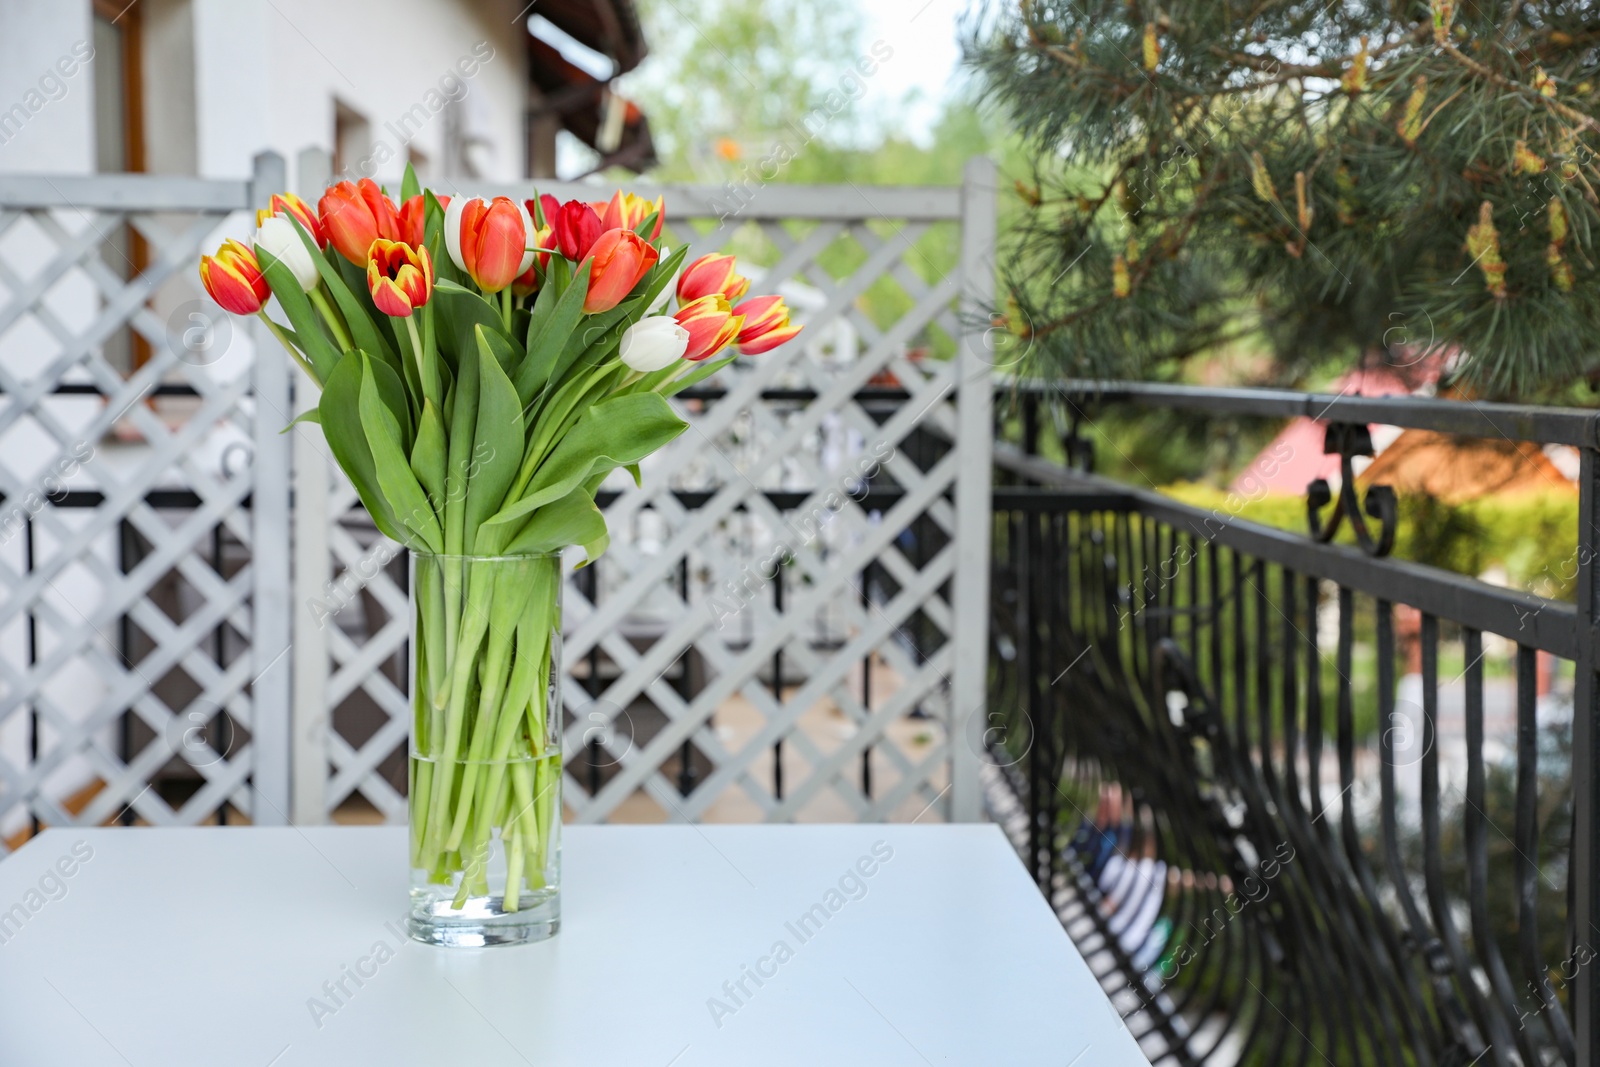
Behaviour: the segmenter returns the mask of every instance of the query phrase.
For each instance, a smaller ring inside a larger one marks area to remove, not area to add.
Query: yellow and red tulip
[[[421,193],[412,197],[401,206],[398,215],[398,239],[414,247],[420,247],[425,243],[426,227],[425,198]],[[436,197],[442,209],[448,209],[451,197],[440,195]]]
[[[727,298],[717,292],[690,302],[679,309],[672,318],[689,333],[689,339],[683,358],[690,361],[700,361],[720,351],[737,338],[745,320],[732,309]]]
[[[455,198],[446,210],[444,232],[447,249],[453,262],[486,293],[495,293],[505,289],[531,266],[535,254],[530,250],[534,236],[531,217],[523,205],[506,197],[496,197],[491,201],[475,198]]]
[[[737,337],[740,352],[747,355],[764,353],[791,339],[801,331],[802,326],[790,323],[790,311],[781,296],[769,295],[755,297],[740,303],[733,311],[743,317],[743,325]]]
[[[664,220],[664,197],[659,197],[653,202],[631,193],[624,193],[619,189],[610,201],[604,204],[595,204],[594,209],[600,216],[603,229],[636,229],[651,213],[655,212],[655,222],[647,240],[653,241],[659,238]]]
[[[367,267],[368,286],[375,306],[386,315],[403,318],[427,303],[431,296],[434,275],[430,257],[425,246],[413,247],[405,243],[380,239],[373,243]]]
[[[319,214],[328,238],[340,254],[356,266],[365,266],[372,243],[378,239],[395,240],[400,237],[398,209],[371,178],[363,178],[357,183],[342,181],[329,188],[319,202]]]
[[[536,248],[541,249],[535,253],[535,262],[512,282],[511,287],[514,295],[521,297],[529,295],[540,288],[549,261],[552,236],[551,226],[547,225],[535,232],[533,242]]]
[[[291,217],[298,221],[314,239],[319,249],[326,247],[328,238],[326,230],[316,212],[303,200],[294,194],[285,192],[271,195],[268,208],[257,212],[257,226],[259,227],[269,218],[280,216]]]
[[[735,257],[731,255],[710,254],[693,261],[680,275],[677,286],[677,295],[680,306],[712,294],[722,294],[730,303],[744,296],[750,285],[750,280],[735,271]]]
[[[217,304],[230,313],[244,315],[259,312],[270,297],[270,288],[251,249],[236,240],[226,240],[214,256],[202,256],[199,268],[200,277],[207,292]]]
[[[547,220],[552,224],[557,245],[563,257],[575,263],[581,262],[589,253],[603,230],[600,217],[589,203],[574,200],[561,204],[553,213],[541,197],[541,203],[546,212]]]
[[[594,243],[587,260],[590,264],[589,284],[583,310],[586,314],[611,310],[624,300],[638,283],[655,265],[659,258],[658,250],[630,229],[612,229],[604,232]]]

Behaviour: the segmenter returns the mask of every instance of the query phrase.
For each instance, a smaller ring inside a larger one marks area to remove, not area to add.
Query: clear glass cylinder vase
[[[477,948],[537,941],[556,934],[560,919],[561,711],[559,692],[562,571],[559,555],[476,557],[411,553],[411,667],[413,715],[409,761],[410,934],[422,943]]]

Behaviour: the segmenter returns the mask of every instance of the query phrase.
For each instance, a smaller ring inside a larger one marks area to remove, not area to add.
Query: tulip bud
[[[426,219],[425,198],[421,193],[409,199],[401,206],[398,216],[399,240],[414,247],[421,247],[426,241]],[[436,196],[440,206],[447,210],[451,199],[449,196]]]
[[[637,195],[619,190],[608,203],[594,205],[594,209],[600,216],[603,231],[617,228],[634,230],[653,212],[656,217],[648,240],[653,241],[659,238],[664,218],[664,198],[659,197],[653,202],[645,200]]]
[[[431,260],[425,247],[413,248],[407,244],[379,239],[374,242],[367,268],[369,291],[378,310],[389,316],[404,318],[427,303],[431,296],[434,277]]]
[[[254,240],[256,251],[263,251],[284,264],[292,273],[304,292],[310,292],[318,286],[319,278],[316,263],[292,223],[282,217],[268,217],[261,222]]]
[[[659,257],[657,249],[631,230],[615,229],[606,231],[596,240],[586,261],[590,264],[589,288],[582,311],[590,314],[611,310],[628,297],[636,285],[655,265]]]
[[[662,369],[681,359],[687,350],[691,333],[671,317],[653,316],[642,319],[628,328],[620,342],[620,358],[631,370],[641,373],[648,373]]]
[[[734,314],[743,316],[743,324],[737,338],[740,352],[746,355],[762,354],[791,339],[801,331],[802,326],[791,324],[789,310],[781,296],[769,295],[752,298],[738,305],[734,310]]]
[[[393,203],[369,177],[355,183],[343,181],[329,188],[319,202],[319,214],[329,239],[340,253],[354,265],[365,267],[372,242],[378,239],[395,240],[400,236],[398,211]]]
[[[533,238],[531,218],[524,206],[506,197],[497,197],[492,201],[457,197],[446,210],[444,232],[447,250],[453,262],[487,293],[500,292],[527,270],[534,254],[528,250]]]
[[[240,242],[231,239],[224,242],[214,256],[203,256],[200,261],[199,272],[203,285],[210,296],[225,310],[234,314],[253,314],[260,311],[270,296],[270,288],[252,251]]]
[[[750,280],[735,271],[735,257],[731,255],[710,254],[699,258],[684,269],[677,283],[677,295],[680,306],[709,295],[720,293],[731,303],[744,296],[750,285]]]
[[[689,332],[690,338],[683,358],[690,361],[700,361],[718,352],[737,338],[745,320],[742,316],[734,313],[725,297],[719,293],[703,297],[680,308],[673,318]]]
[[[271,195],[268,208],[257,212],[257,223],[258,227],[269,218],[277,216],[291,216],[298,221],[314,239],[319,249],[326,247],[328,238],[326,231],[315,211],[304,201],[293,193],[280,193]]]
[[[589,204],[579,201],[568,201],[560,206],[553,217],[555,237],[563,257],[575,263],[581,262],[589,253],[602,231],[601,219]]]

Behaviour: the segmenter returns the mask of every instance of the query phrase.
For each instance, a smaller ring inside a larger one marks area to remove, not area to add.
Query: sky
[[[960,52],[957,36],[957,22],[972,0],[856,0],[867,21],[866,41],[882,40],[894,50],[893,58],[882,66],[876,78],[887,97],[900,97],[915,90],[921,101],[910,109],[907,132],[917,141],[926,143],[931,123],[937,118],[939,104],[955,85]]]

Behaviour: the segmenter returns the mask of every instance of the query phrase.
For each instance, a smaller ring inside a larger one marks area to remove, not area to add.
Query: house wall
[[[522,4],[505,0],[138,0],[144,39],[145,129],[150,171],[220,177],[246,177],[255,153],[270,148],[289,158],[311,144],[334,150],[334,115],[340,105],[367,120],[372,148],[354,159],[350,176],[397,182],[411,147],[425,155],[439,184],[463,169],[448,163],[450,140],[460,144],[480,176],[497,181],[520,179],[526,170],[525,110],[528,98],[524,18],[515,17]],[[70,77],[54,74],[57,59],[71,56],[75,42],[92,48],[90,0],[9,0],[0,7],[0,172],[86,173],[94,169],[92,72],[81,62]],[[25,109],[7,125],[2,114],[16,105]]]

